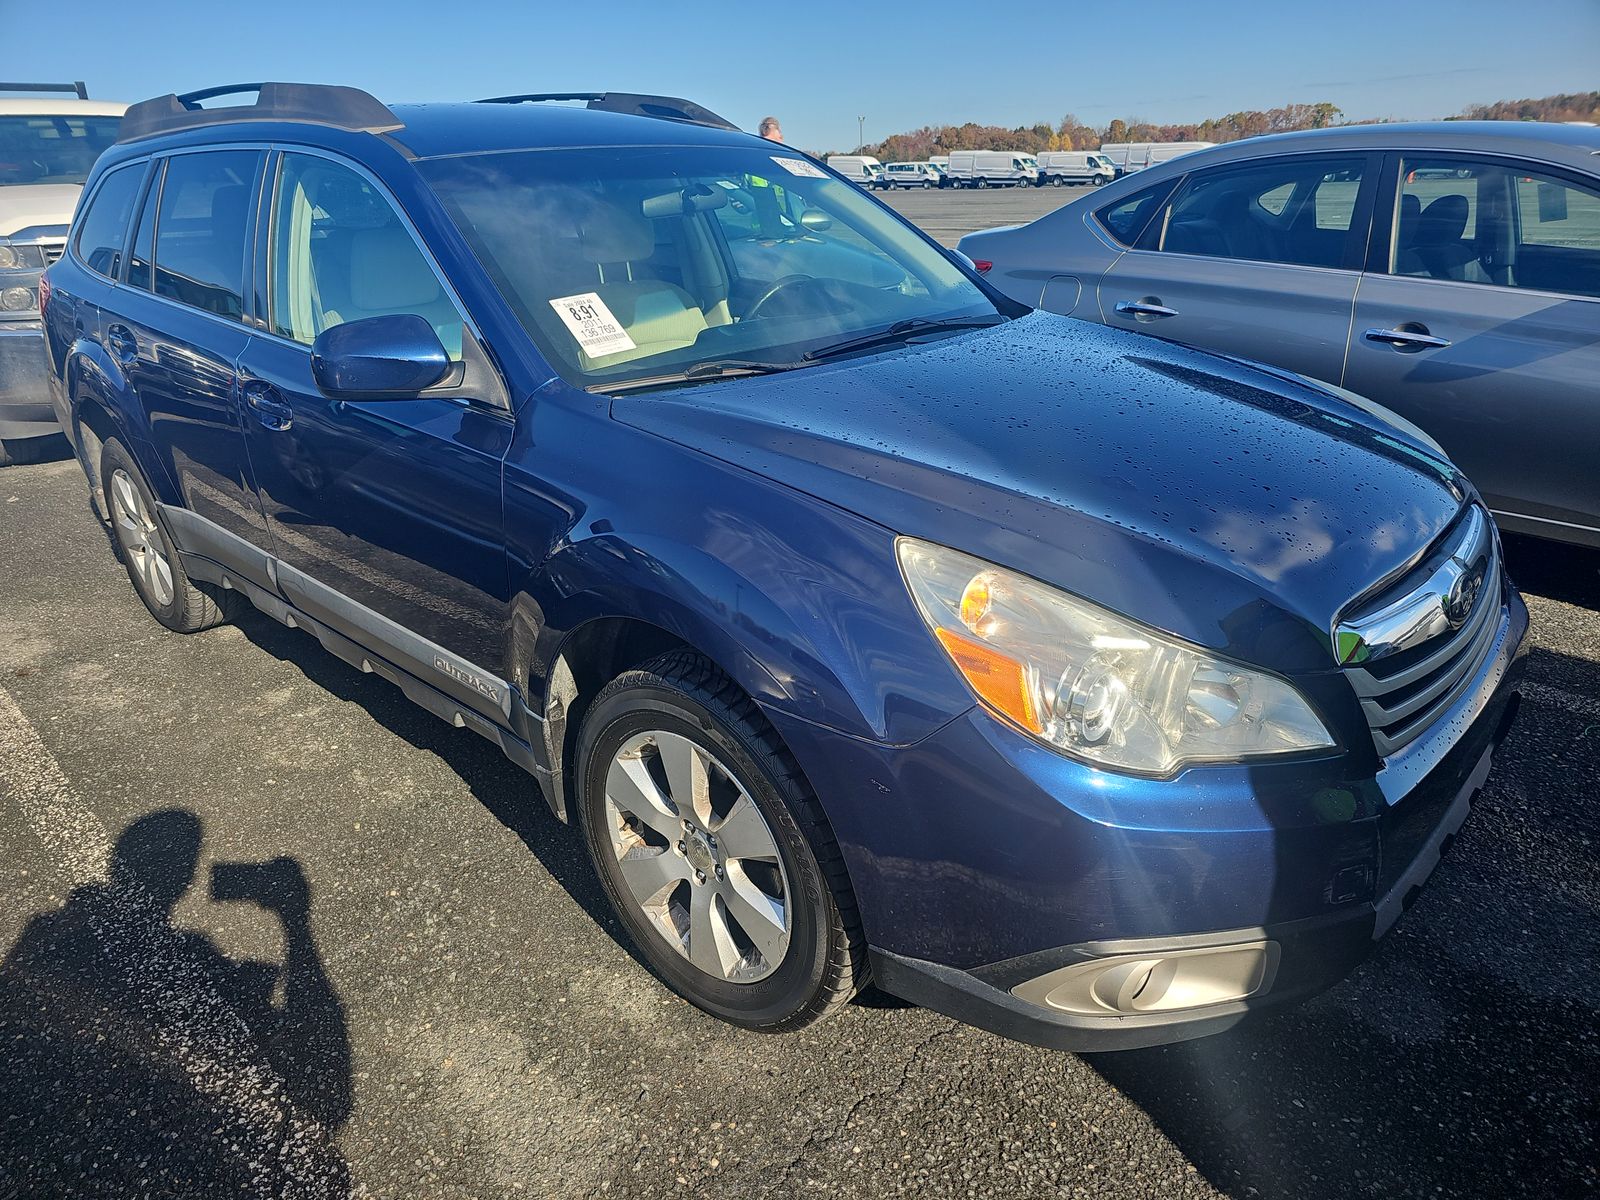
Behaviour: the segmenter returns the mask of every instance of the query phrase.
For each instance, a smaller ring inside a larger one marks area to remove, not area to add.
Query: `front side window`
[[[1402,160],[1398,206],[1389,266],[1392,274],[1600,297],[1600,189],[1562,179],[1528,164],[1448,158],[1413,157]]]
[[[1171,205],[1159,245],[1162,250],[1176,253],[1316,267],[1340,267],[1344,261],[1365,163],[1363,158],[1322,158],[1281,161],[1201,172],[1190,177]]]
[[[0,117],[0,186],[39,184],[83,185],[100,154],[116,142],[121,116],[28,115]]]
[[[158,207],[154,243],[154,293],[233,320],[241,319],[249,204],[260,156],[256,151],[229,150],[173,155],[168,161]]]
[[[316,156],[288,153],[283,156],[272,207],[269,259],[271,326],[277,335],[310,345],[323,330],[360,319],[403,314],[421,316],[431,324],[453,362],[461,359],[464,320],[397,212],[375,185],[345,166]]]
[[[121,255],[128,224],[146,164],[141,162],[117,168],[108,173],[97,188],[79,222],[75,245],[78,255],[89,268],[106,277],[115,279],[119,272]]]
[[[994,304],[958,268],[894,215],[804,159],[743,148],[644,148],[534,151],[445,158],[417,164],[535,342],[561,373],[587,387],[677,373],[709,361],[804,366],[806,353],[858,334],[882,332],[899,322],[985,316],[999,319]]]

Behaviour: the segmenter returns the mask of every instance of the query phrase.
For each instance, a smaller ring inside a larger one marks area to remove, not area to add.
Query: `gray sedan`
[[[1136,173],[1026,225],[970,234],[959,245],[994,285],[1029,305],[1275,365],[1358,392],[1412,420],[1433,435],[1481,490],[1505,529],[1600,547],[1600,127],[1500,122],[1450,122],[1352,127],[1257,138],[1200,151]]]

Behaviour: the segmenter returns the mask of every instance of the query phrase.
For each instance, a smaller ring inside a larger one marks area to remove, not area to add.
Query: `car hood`
[[[82,188],[75,184],[37,184],[0,187],[0,236],[12,236],[22,230],[40,226],[66,227],[70,221]]]
[[[1332,668],[1331,631],[1340,609],[1413,563],[1457,515],[1471,489],[1436,449],[1329,391],[1287,376],[1146,337],[1036,312],[992,329],[789,373],[615,398],[612,413],[626,423],[749,469],[908,535],[940,542],[1022,571],[1194,642],[1285,670]]]

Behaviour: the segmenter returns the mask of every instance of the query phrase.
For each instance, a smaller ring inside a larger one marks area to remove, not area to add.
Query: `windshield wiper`
[[[728,379],[773,374],[796,369],[807,364],[801,363],[775,363],[747,360],[717,360],[695,364],[681,371],[651,376],[592,384],[585,389],[591,393],[616,394],[718,379]]]
[[[988,327],[1009,319],[999,313],[987,316],[942,318],[910,318],[896,322],[883,330],[854,337],[813,349],[801,355],[805,361],[812,362],[845,354],[860,349],[908,341],[918,336],[932,332]]]

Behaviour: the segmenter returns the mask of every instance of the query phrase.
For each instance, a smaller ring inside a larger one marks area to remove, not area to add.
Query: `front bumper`
[[[829,810],[861,905],[876,983],[895,995],[1018,1040],[1081,1052],[1169,1043],[1221,1031],[1258,1010],[1302,1000],[1347,976],[1415,897],[1466,818],[1518,704],[1527,610],[1511,590],[1495,647],[1473,684],[1434,728],[1373,776],[1349,779],[1345,757],[1242,768],[1195,770],[1166,781],[1136,780],[1095,771],[1051,752],[977,711],[966,714],[916,746],[867,748],[773,716]],[[1081,983],[1107,962],[1134,964],[1133,1002],[1123,1011],[1084,1002],[1096,990]],[[1164,1006],[1162,989],[1170,996],[1205,1000]],[[1208,973],[1190,963],[1228,963]]]
[[[48,363],[41,322],[0,322],[0,441],[15,441],[46,436],[61,431],[50,395]]]

